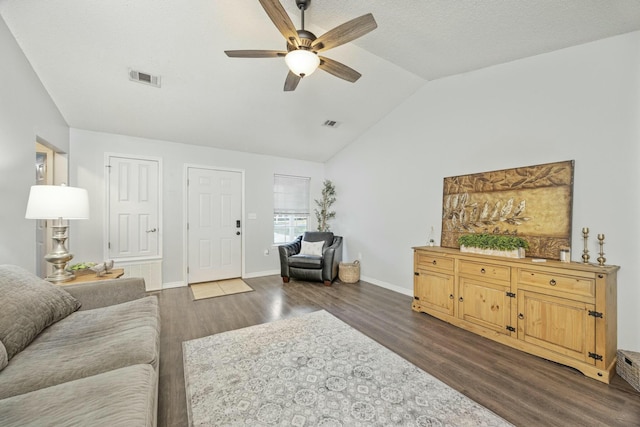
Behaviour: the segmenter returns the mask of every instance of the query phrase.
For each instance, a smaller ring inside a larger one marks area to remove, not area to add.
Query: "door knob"
[[[239,230],[238,232],[237,230],[236,235],[240,235],[241,234]]]
[[[157,230],[156,228],[152,228],[154,229],[146,230],[146,233],[150,233],[158,231]]]

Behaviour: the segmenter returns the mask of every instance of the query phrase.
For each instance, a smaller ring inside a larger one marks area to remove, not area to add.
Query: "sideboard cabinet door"
[[[539,293],[522,290],[519,294],[519,336],[522,340],[540,347],[575,359],[591,365],[595,365],[595,359],[588,356],[595,353],[595,318],[587,314],[594,311],[594,305],[565,298],[555,297]]]

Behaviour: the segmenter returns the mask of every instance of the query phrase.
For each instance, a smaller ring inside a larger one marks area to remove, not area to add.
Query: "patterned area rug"
[[[298,317],[255,326],[184,342],[183,349],[187,401],[190,425],[195,426],[350,426],[511,426],[505,420],[451,388],[325,311],[319,311]]]
[[[237,278],[235,279],[231,279],[212,282],[199,283],[190,285],[194,299],[195,300],[210,298],[234,294],[254,291],[251,287],[245,283],[242,279]]]

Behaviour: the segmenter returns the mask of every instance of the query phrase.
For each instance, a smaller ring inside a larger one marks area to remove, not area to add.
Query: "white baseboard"
[[[280,270],[273,270],[269,271],[266,271],[250,273],[246,273],[243,277],[244,278],[253,278],[267,276],[275,275],[279,275],[280,274]]]
[[[362,276],[361,280],[393,291],[402,294],[413,297],[413,290],[398,286],[385,282],[370,277]]]
[[[174,282],[167,282],[162,284],[162,289],[166,289],[182,287],[186,287],[187,285],[185,282],[181,281],[178,281]]]

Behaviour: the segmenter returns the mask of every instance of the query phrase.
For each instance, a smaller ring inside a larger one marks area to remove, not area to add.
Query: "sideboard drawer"
[[[432,254],[418,253],[417,262],[417,269],[433,270],[437,270],[445,272],[454,272],[454,259],[445,257],[430,255]]]
[[[547,289],[551,289],[578,295],[593,297],[595,296],[595,280],[577,276],[562,275],[558,274],[522,269],[519,274],[518,281],[519,283]]]
[[[473,262],[464,260],[460,260],[459,265],[459,274],[464,275],[470,275],[475,277],[493,280],[510,281],[511,275],[511,268],[508,266],[479,262]]]

